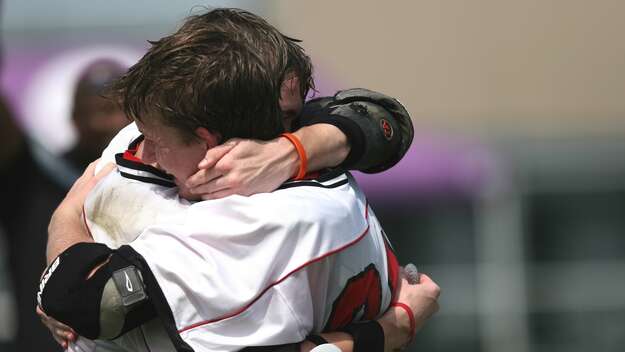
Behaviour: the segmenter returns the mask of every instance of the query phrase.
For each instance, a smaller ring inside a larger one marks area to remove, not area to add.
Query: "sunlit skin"
[[[149,164],[173,176],[181,197],[191,200],[200,199],[197,195],[191,193],[184,183],[186,179],[198,170],[197,165],[204,157],[208,149],[218,145],[219,140],[218,135],[211,133],[205,128],[200,127],[195,130],[196,137],[188,140],[184,140],[180,133],[175,128],[167,126],[162,123],[158,122],[159,117],[152,119],[144,119],[144,122],[136,120],[137,127],[143,135],[144,139],[139,152],[140,157],[144,163]]]

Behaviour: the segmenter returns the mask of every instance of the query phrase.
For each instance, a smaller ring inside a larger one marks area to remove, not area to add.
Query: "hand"
[[[108,163],[96,176],[95,172],[95,168],[99,160],[99,159],[89,164],[89,165],[81,176],[76,180],[59,206],[67,209],[72,210],[80,215],[86,198],[89,193],[102,178],[112,171],[116,166],[112,163]]]
[[[66,325],[58,321],[53,318],[48,316],[37,305],[36,312],[42,322],[50,331],[54,339],[61,345],[63,349],[67,349],[70,342],[76,341],[77,335],[73,329]]]
[[[440,288],[430,277],[422,273],[419,274],[419,283],[415,284],[410,284],[403,273],[403,271],[400,271],[400,283],[395,301],[407,304],[411,308],[414,315],[416,330],[418,331],[432,315],[436,313],[439,309],[438,299],[440,295]],[[386,343],[385,344],[385,350],[392,351],[398,350],[404,347],[411,340],[410,331],[410,320],[405,309],[398,307],[391,307],[380,319],[379,321],[385,332]]]
[[[208,150],[205,157],[198,165],[199,171],[187,179],[185,185],[193,194],[200,195],[202,199],[216,199],[235,194],[248,196],[253,194],[272,191],[276,189],[284,182],[294,175],[299,165],[297,153],[289,141],[282,137],[267,141],[232,139],[223,144]]]

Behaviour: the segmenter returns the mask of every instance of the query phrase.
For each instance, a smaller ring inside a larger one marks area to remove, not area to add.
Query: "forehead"
[[[159,131],[166,127],[161,118],[159,114],[153,113],[147,113],[140,118],[134,118],[134,120],[137,125],[139,129],[143,129],[151,131]]]
[[[146,137],[151,139],[162,138],[166,138],[168,134],[167,130],[163,124],[154,120],[150,118],[151,119],[143,119],[142,121],[137,119],[134,120],[140,132]]]
[[[184,137],[183,133],[173,127],[169,126],[162,122],[160,122],[158,118],[146,118],[141,121],[135,118],[135,122],[140,132],[148,139],[170,145],[171,144],[188,144],[188,141]]]

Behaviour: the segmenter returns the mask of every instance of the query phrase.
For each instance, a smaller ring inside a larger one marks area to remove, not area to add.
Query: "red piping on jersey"
[[[399,263],[395,254],[391,247],[387,237],[384,235],[384,242],[386,251],[387,263],[388,284],[391,291],[392,297],[396,297],[397,289],[400,280],[399,274],[400,268]]]
[[[367,201],[365,211],[365,217],[367,222],[367,226],[363,233],[354,240],[319,257],[313,259],[301,265],[285,275],[285,276],[270,284],[264,289],[250,302],[235,312],[223,315],[213,319],[199,322],[183,328],[177,331],[180,333],[205,325],[209,324],[233,317],[242,313],[250,307],[262,297],[268,290],[284,281],[292,275],[309,265],[313,264],[326,258],[327,257],[342,251],[354,245],[364,238],[368,233],[370,228],[368,214],[368,203]]]

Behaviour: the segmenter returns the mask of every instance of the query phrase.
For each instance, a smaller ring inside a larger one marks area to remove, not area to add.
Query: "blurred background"
[[[413,262],[442,286],[441,310],[418,335],[410,351],[621,351],[625,343],[625,47],[624,2],[615,0],[436,1],[245,1],[153,0],[90,2],[75,0],[42,1],[3,0],[1,14],[2,42],[2,123],[0,131],[0,171],[2,178],[0,243],[0,351],[42,351],[48,335],[39,335],[37,317],[27,322],[23,312],[34,311],[34,295],[24,298],[20,292],[34,292],[35,282],[20,282],[20,278],[41,273],[46,222],[74,175],[84,151],[94,147],[80,139],[98,140],[121,124],[113,107],[79,101],[138,59],[147,47],[146,39],[156,39],[174,30],[196,5],[241,7],[262,15],[288,35],[299,38],[313,60],[319,96],[350,87],[366,87],[399,98],[411,113],[417,134],[410,152],[396,168],[379,175],[357,175],[403,262]],[[82,124],[76,116],[97,116]]]

